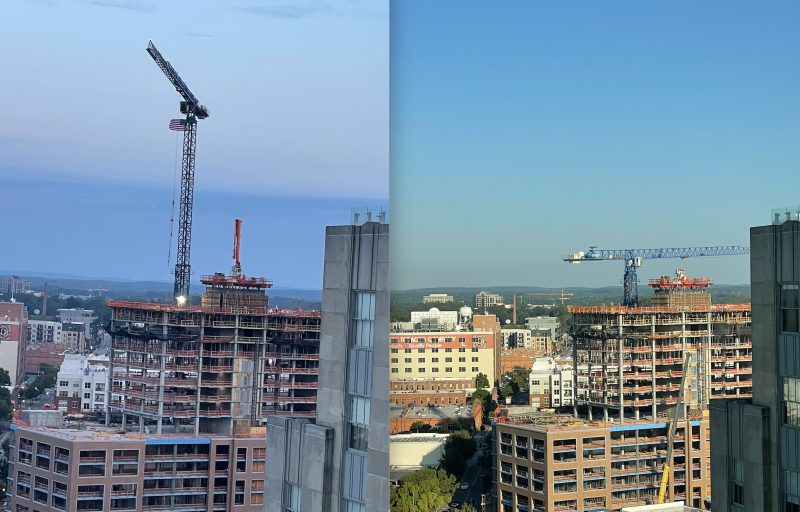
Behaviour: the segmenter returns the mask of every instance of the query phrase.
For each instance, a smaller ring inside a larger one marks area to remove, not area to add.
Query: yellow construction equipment
[[[687,351],[684,356],[684,361],[680,387],[674,416],[670,429],[670,432],[667,440],[668,446],[666,458],[662,469],[663,471],[658,498],[658,504],[663,504],[665,501],[667,486],[669,482],[671,467],[674,442],[678,421],[682,407],[681,404],[683,398],[687,374],[689,369],[690,356],[694,353]],[[684,438],[689,438],[688,433]]]
[[[565,300],[569,300],[569,298],[575,294],[564,290],[559,290],[561,291],[547,292],[529,293],[526,295],[539,296],[556,296],[560,297],[561,303],[563,305]]]

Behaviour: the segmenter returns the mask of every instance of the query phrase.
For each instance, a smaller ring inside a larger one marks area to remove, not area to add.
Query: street
[[[466,503],[475,505],[476,510],[480,510],[481,498],[483,487],[483,469],[478,464],[478,458],[482,455],[485,444],[481,435],[475,435],[478,442],[478,449],[473,457],[468,461],[466,470],[462,478],[459,483],[465,483],[469,484],[469,488],[465,490],[459,489],[454,493],[453,501],[460,503],[459,507]]]

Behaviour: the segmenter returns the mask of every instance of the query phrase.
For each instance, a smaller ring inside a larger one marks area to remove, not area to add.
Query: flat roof
[[[471,418],[471,406],[462,406],[450,405],[441,407],[437,406],[423,406],[411,406],[405,419],[422,419],[439,418],[443,419],[450,418]],[[407,408],[402,406],[396,407],[394,406],[390,408],[390,418],[401,418],[403,411]]]
[[[413,433],[409,434],[398,434],[390,435],[390,443],[422,443],[435,442],[444,443],[449,436],[449,434],[426,433],[420,433],[418,434]]]

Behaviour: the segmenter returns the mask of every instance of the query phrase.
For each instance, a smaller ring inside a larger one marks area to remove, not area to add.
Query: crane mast
[[[207,118],[209,114],[207,108],[200,103],[169,62],[164,59],[151,40],[147,46],[147,51],[184,100],[180,102],[180,112],[186,116],[182,123],[184,133],[181,176],[181,194],[179,207],[178,237],[173,298],[179,305],[188,301],[191,275],[190,257],[193,195],[195,164],[197,120]]]
[[[625,260],[625,271],[622,279],[624,296],[623,301],[624,306],[634,307],[638,306],[638,278],[636,269],[641,266],[644,259],[654,259],[677,258],[686,259],[690,257],[728,256],[745,255],[749,254],[749,248],[738,246],[720,246],[677,248],[642,249],[602,250],[592,246],[589,251],[569,254],[562,259],[568,263],[575,264],[586,261]]]
[[[693,352],[687,352],[685,356],[678,397],[674,416],[667,441],[668,446],[666,458],[662,470],[662,478],[659,490],[658,500],[658,504],[664,503],[666,495],[666,491],[670,476],[674,443],[677,427],[677,423],[680,415],[685,387],[686,378],[689,368],[690,354]]]

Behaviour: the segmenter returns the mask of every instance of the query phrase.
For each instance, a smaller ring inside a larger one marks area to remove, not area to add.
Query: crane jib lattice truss
[[[604,250],[593,247],[586,253],[581,252],[567,255],[562,260],[572,263],[578,263],[586,261],[597,261],[620,260],[625,261],[625,271],[623,279],[624,300],[623,305],[635,308],[638,304],[638,278],[635,270],[641,266],[644,259],[653,259],[676,258],[684,259],[692,257],[736,256],[749,254],[749,248],[740,246],[709,246],[706,247],[666,248],[650,249],[624,249]]]

